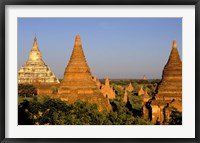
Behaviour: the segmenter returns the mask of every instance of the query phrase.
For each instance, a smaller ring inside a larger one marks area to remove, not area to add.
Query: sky
[[[177,47],[182,60],[182,18],[18,18],[18,71],[22,65],[26,63],[33,44],[34,36],[36,35],[39,48],[42,54],[43,60],[50,68],[59,79],[63,79],[64,71],[69,61],[74,45],[76,35],[79,34],[81,38],[83,50],[88,64],[93,75],[95,75],[100,79],[105,78],[107,74],[110,79],[142,79],[144,74],[149,79],[161,79],[163,69],[169,57],[172,46],[172,42],[175,38],[177,42]]]

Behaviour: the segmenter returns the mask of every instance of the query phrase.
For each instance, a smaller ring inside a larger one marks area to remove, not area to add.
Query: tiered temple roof
[[[155,100],[153,100],[151,104],[152,110],[152,118],[153,122],[156,122],[157,119],[161,124],[165,119],[163,118],[165,117],[164,113],[164,109],[167,107],[171,107],[175,108],[180,112],[182,112],[182,62],[179,56],[179,54],[177,48],[176,42],[174,39],[171,52],[167,63],[164,68],[162,76],[162,79],[158,86],[157,90],[157,94],[155,96]]]
[[[60,99],[70,102],[74,102],[78,100],[82,100],[94,103],[96,103],[101,106],[99,107],[102,109],[106,109],[110,108],[110,105],[108,99],[107,99],[101,94],[100,90],[95,82],[92,78],[92,76],[83,51],[80,37],[78,34],[76,37],[74,46],[70,60],[65,70],[63,79],[58,90],[58,94]]]
[[[29,54],[29,57],[25,65],[24,66],[23,64],[18,73],[18,83],[22,84],[31,83],[59,83],[59,81],[55,76],[54,74],[50,69],[44,62],[42,58],[42,55],[40,51],[38,46],[36,36],[34,39],[33,46]]]
[[[173,41],[173,44],[170,56],[169,57],[168,61],[164,68],[161,82],[160,83],[158,86],[158,92],[155,97],[157,101],[158,100],[171,101],[174,99],[178,100],[182,100],[182,63],[179,56],[177,48],[176,41]]]

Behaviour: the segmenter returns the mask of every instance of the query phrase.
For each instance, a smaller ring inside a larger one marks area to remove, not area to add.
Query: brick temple
[[[109,99],[114,99],[115,97],[115,92],[112,87],[111,85],[110,87],[110,83],[107,75],[106,77],[105,84],[102,84],[101,89],[101,91],[104,96],[105,97]]]
[[[176,42],[174,39],[171,52],[167,63],[164,68],[162,76],[162,79],[158,86],[157,90],[157,94],[155,96],[155,101],[154,99],[151,103],[152,113],[152,122],[154,123],[159,122],[161,125],[164,121],[165,122],[169,121],[170,113],[170,108],[173,108],[180,112],[182,112],[182,62],[179,55]]]
[[[97,86],[96,82],[92,79],[92,75],[89,67],[86,60],[82,47],[81,39],[79,35],[77,35],[75,39],[75,42],[71,57],[67,66],[65,69],[63,80],[61,81],[60,86],[58,90],[58,97],[62,100],[67,101],[72,103],[78,100],[87,101],[93,103],[97,103],[99,106],[100,110],[105,109],[110,109],[111,107],[109,101],[102,94]]]

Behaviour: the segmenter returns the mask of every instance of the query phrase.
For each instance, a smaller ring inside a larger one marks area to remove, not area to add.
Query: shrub
[[[24,97],[32,97],[36,95],[37,95],[37,91],[35,87],[33,85],[29,84],[19,84],[18,87],[18,95]]]

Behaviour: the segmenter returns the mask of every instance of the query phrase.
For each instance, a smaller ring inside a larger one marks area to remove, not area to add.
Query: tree
[[[78,101],[71,105],[72,109],[68,115],[66,119],[66,124],[81,125],[102,125],[107,123],[106,119],[105,112],[99,112],[98,110],[98,106],[96,104],[92,104],[87,102],[79,101]]]
[[[114,100],[111,104],[113,108],[113,111],[110,112],[108,117],[110,121],[113,125],[129,125],[133,123],[134,118],[132,112],[127,109],[129,108],[126,108],[126,104],[121,100]]]
[[[172,110],[171,113],[170,117],[170,121],[169,124],[172,125],[182,125],[182,112],[178,112],[177,110]]]
[[[104,112],[99,112],[96,104],[91,104],[86,102],[80,101],[78,101],[73,104],[69,104],[58,99],[48,98],[50,97],[45,97],[42,103],[35,100],[29,101],[26,100],[19,105],[19,124],[31,124],[42,125],[46,124],[57,125],[65,125],[63,124],[70,125],[92,125],[99,124],[97,125],[107,124],[111,124],[107,119],[106,113]]]
[[[141,96],[129,96],[129,103],[128,101],[127,106],[129,109],[130,110],[132,111],[134,116],[142,116],[142,100]]]
[[[24,97],[32,97],[36,95],[37,95],[37,91],[35,87],[33,85],[29,84],[19,84],[18,87],[18,95]]]
[[[56,94],[58,92],[58,88],[55,86],[51,86],[51,90],[53,94]]]
[[[109,111],[99,111],[98,108],[97,104],[94,104],[82,101],[76,101],[75,103],[71,104],[67,102],[62,101],[59,99],[52,98],[48,97],[43,97],[43,100],[25,100],[17,107],[19,108],[18,113],[19,125],[75,125],[121,125],[144,124],[150,124],[148,121],[144,120],[140,117],[134,117],[132,111],[131,111],[126,107],[126,103],[125,103],[120,99],[114,99],[111,103],[113,110]],[[37,98],[39,97],[34,97]]]
[[[135,117],[133,123],[133,124],[138,125],[153,125],[153,123],[151,121],[143,119],[142,117]]]

